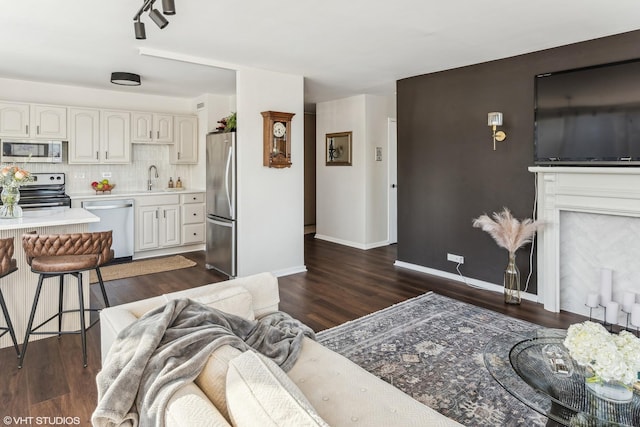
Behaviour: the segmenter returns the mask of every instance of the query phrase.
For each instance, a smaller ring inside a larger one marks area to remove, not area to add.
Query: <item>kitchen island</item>
[[[98,217],[81,208],[56,208],[44,210],[25,210],[22,218],[0,219],[0,238],[14,237],[14,257],[17,262],[18,270],[0,280],[0,288],[3,293],[19,344],[23,341],[27,322],[32,305],[39,276],[31,271],[22,246],[22,237],[24,233],[35,232],[39,234],[63,234],[88,232],[88,224],[100,221]],[[55,314],[58,308],[58,278],[45,279],[34,324],[35,326]],[[78,309],[77,280],[69,275],[65,280],[64,309]],[[76,313],[63,316],[63,330],[79,330],[79,319]],[[82,273],[85,308],[89,306],[89,272]],[[12,346],[11,337],[7,334],[0,339],[0,348]],[[57,322],[53,321],[39,330],[44,331],[57,331]],[[42,335],[31,335],[30,341],[46,338]]]

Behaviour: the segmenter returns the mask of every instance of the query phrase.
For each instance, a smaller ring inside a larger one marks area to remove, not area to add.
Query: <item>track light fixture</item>
[[[133,18],[134,22],[134,30],[136,39],[142,40],[146,39],[146,33],[144,23],[140,21],[142,13],[148,11],[150,19],[161,29],[165,28],[169,23],[163,15],[175,15],[175,5],[174,0],[162,0],[162,8],[163,12],[161,13],[156,9],[153,6],[156,0],[144,0],[142,6],[134,16]]]

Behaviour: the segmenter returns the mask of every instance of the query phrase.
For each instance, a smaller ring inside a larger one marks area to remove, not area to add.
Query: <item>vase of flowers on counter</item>
[[[0,194],[0,198],[2,202],[0,209],[0,218],[17,218],[22,217],[22,208],[18,205],[20,198],[20,194],[19,187],[24,184],[33,180],[32,175],[26,170],[14,164],[10,164],[3,167],[0,171],[0,183],[2,190]]]

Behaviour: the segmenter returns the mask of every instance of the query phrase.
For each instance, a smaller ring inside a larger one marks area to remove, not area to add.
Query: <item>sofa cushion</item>
[[[190,427],[194,426],[205,427],[231,427],[229,423],[216,408],[212,404],[199,388],[190,382],[173,394],[168,403],[165,412],[165,427]]]
[[[332,426],[340,426],[356,424],[369,427],[401,425],[409,427],[427,426],[432,427],[461,425],[414,399],[403,392],[368,372],[346,358],[310,339],[305,337],[301,352],[295,364],[287,374],[304,394],[320,416]]]
[[[254,320],[255,316],[253,311],[252,296],[250,292],[243,287],[239,286],[232,286],[212,293],[201,295],[196,295],[188,297],[192,300],[227,313],[239,316],[249,320]],[[173,294],[165,294],[167,300],[178,298],[182,298],[184,296]]]
[[[316,412],[301,392],[278,366],[273,361],[253,351],[247,351],[230,361],[227,376],[227,403],[232,424],[239,427],[270,426],[286,427],[328,426]]]
[[[241,351],[228,345],[224,345],[215,350],[209,358],[200,374],[194,381],[197,385],[211,401],[224,417],[229,421],[230,419],[227,408],[226,391],[226,380],[229,361],[243,353]]]

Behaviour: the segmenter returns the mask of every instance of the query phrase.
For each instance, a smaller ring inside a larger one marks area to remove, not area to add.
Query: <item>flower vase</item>
[[[20,192],[18,186],[6,185],[2,187],[2,191],[0,194],[0,198],[2,202],[2,206],[0,208],[0,218],[17,218],[22,217],[22,208],[18,204],[20,197]]]
[[[585,385],[588,391],[597,397],[604,400],[615,403],[626,403],[633,400],[633,388],[616,381],[604,381],[595,376],[585,378]]]
[[[520,273],[515,262],[515,253],[509,253],[509,262],[504,273],[504,301],[508,304],[521,304],[520,285]]]

